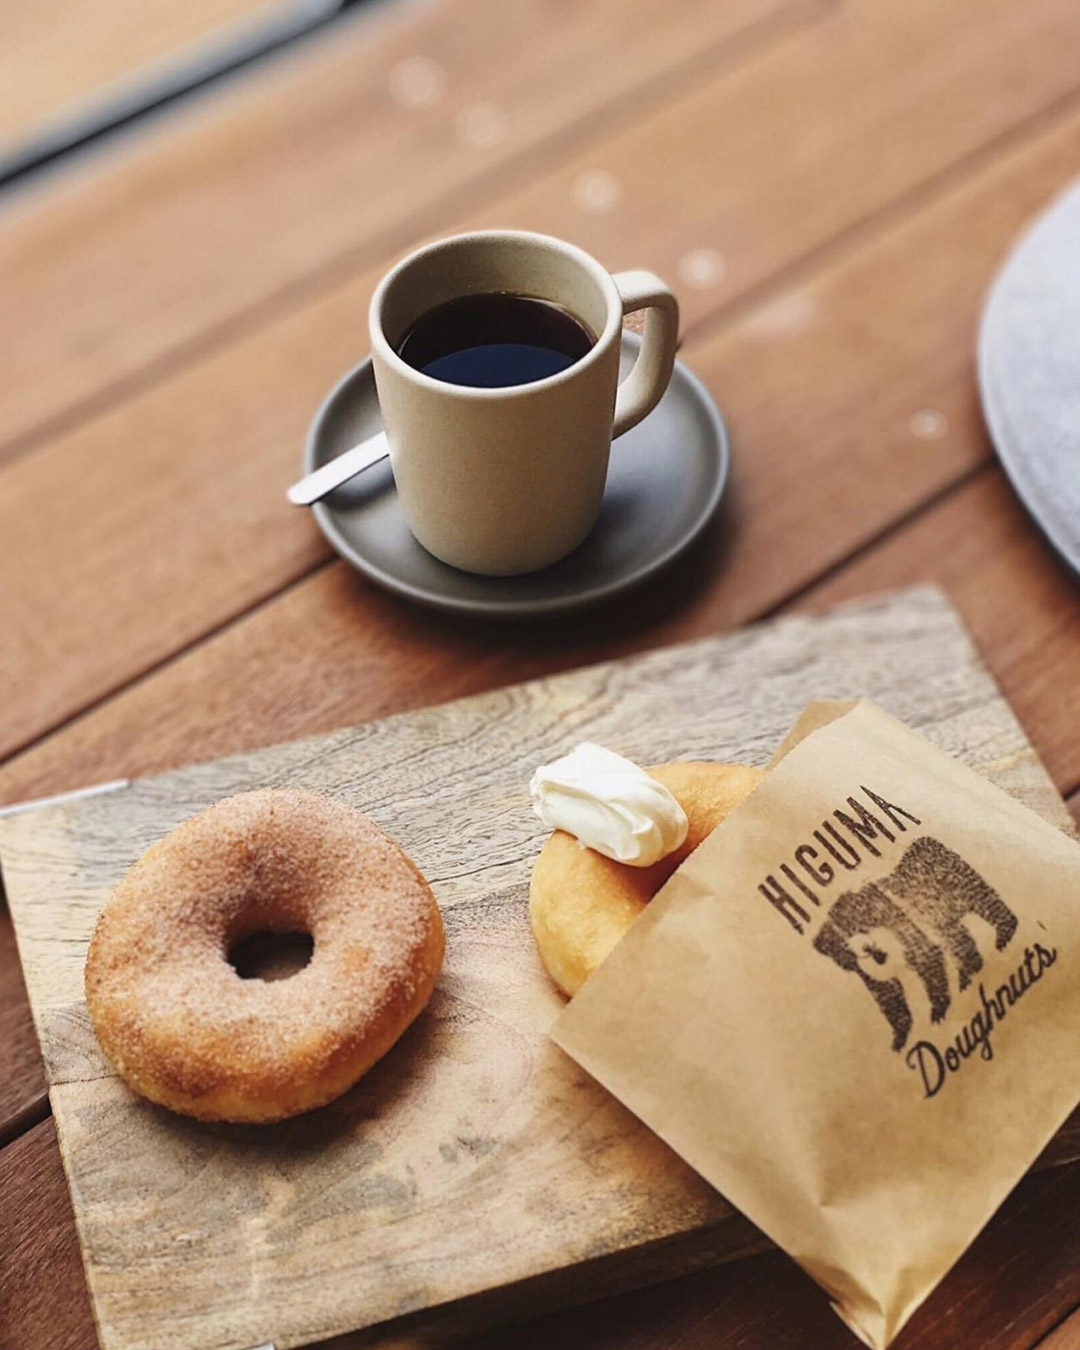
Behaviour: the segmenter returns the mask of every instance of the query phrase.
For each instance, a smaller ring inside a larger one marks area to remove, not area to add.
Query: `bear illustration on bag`
[[[983,965],[983,957],[966,921],[974,914],[992,926],[996,948],[1001,951],[1013,937],[1019,920],[998,894],[962,857],[936,839],[921,836],[909,845],[895,869],[887,877],[836,897],[812,945],[844,969],[857,974],[875,999],[893,1031],[892,1049],[899,1051],[906,1043],[914,1019],[902,979],[893,972],[901,962],[919,979],[929,1002],[931,1020],[940,1023],[950,1005],[949,958],[956,966],[959,988],[964,990]]]

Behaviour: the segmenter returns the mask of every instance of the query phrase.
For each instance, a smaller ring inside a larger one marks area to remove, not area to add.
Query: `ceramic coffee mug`
[[[583,250],[557,239],[522,231],[487,231],[458,235],[421,248],[394,267],[378,286],[370,306],[371,351],[378,396],[399,498],[415,537],[436,557],[463,570],[490,575],[514,575],[548,566],[571,552],[588,534],[600,511],[612,440],[634,426],[657,405],[671,377],[677,340],[678,306],[674,295],[655,275],[641,270],[612,275]],[[464,294],[505,291],[553,301],[585,322],[598,340],[579,361],[549,378],[502,388],[467,387],[437,380],[408,365],[396,350],[415,320],[434,306]],[[633,371],[619,384],[622,317],[642,308],[647,311],[643,341]]]

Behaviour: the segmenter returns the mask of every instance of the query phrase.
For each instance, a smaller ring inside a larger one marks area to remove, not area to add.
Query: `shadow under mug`
[[[633,271],[612,275],[583,250],[554,238],[523,231],[484,231],[453,236],[421,248],[396,265],[381,281],[371,301],[369,319],[374,374],[398,495],[416,539],[437,558],[464,570],[485,575],[514,575],[556,563],[585,539],[600,512],[612,439],[633,427],[656,406],[670,381],[677,343],[678,305],[673,293],[651,272]],[[549,378],[502,388],[467,387],[438,380],[410,366],[396,352],[406,333],[425,311],[459,296],[485,292],[517,293],[552,301],[583,320],[598,337],[594,346],[577,362]],[[619,374],[623,315],[647,309],[643,342],[633,369],[620,385]]]

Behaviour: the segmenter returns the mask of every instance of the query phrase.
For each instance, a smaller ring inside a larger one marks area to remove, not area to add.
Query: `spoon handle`
[[[365,469],[387,457],[389,449],[385,434],[381,432],[347,450],[293,484],[287,491],[288,502],[298,506],[309,506],[318,501]]]

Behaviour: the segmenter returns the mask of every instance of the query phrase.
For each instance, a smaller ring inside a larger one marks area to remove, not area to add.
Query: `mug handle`
[[[679,309],[676,297],[656,275],[643,269],[617,273],[613,278],[622,301],[624,315],[643,309],[647,310],[644,334],[638,357],[630,373],[618,387],[612,436],[618,437],[638,423],[654,409],[668,386],[672,373],[678,337]]]

